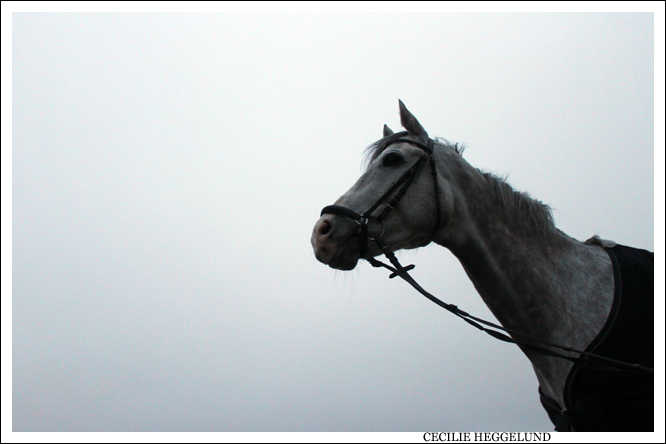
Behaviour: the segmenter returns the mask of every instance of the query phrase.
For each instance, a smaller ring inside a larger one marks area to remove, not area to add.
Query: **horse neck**
[[[545,340],[583,350],[600,330],[608,315],[613,291],[612,269],[609,258],[601,248],[582,244],[556,229],[546,209],[541,204],[515,192],[505,182],[470,167],[462,159],[463,167],[460,172],[447,178],[452,187],[454,213],[449,227],[438,234],[436,242],[450,249],[459,260],[485,303],[504,327]],[[542,384],[549,382],[561,390],[569,367],[561,362],[526,353],[533,363]],[[559,371],[548,371],[554,365],[559,367]]]

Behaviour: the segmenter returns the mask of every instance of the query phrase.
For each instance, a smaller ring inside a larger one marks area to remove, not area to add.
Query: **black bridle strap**
[[[347,217],[355,221],[360,224],[360,222],[363,218],[363,216],[345,207],[337,205],[330,205],[323,208],[320,215],[321,217],[325,214],[332,213],[339,214]]]
[[[425,163],[433,157],[425,153],[395,182],[364,214],[359,214],[348,208],[338,205],[330,205],[323,208],[320,215],[329,214],[337,214],[345,216],[355,221],[361,227],[361,231],[365,239],[364,243],[361,245],[360,256],[363,257],[367,251],[367,226],[370,216],[385,199],[393,193],[402,184],[400,189],[386,206],[377,218],[378,223],[382,221],[406,193],[413,183],[416,183]],[[438,221],[439,219],[439,201],[438,203]]]
[[[427,152],[429,154],[433,154],[434,148],[434,140],[429,138],[427,144],[423,144],[423,143],[418,141],[409,139],[399,138],[392,143],[395,143],[402,142],[411,144],[416,146]]]
[[[425,162],[430,162],[436,205],[436,220],[435,227],[431,236],[426,244],[430,243],[432,239],[441,226],[442,212],[439,196],[441,193],[438,183],[436,164],[434,156],[434,140],[429,138],[427,144],[414,140],[400,138],[391,143],[403,142],[414,145],[425,151],[424,155],[408,170],[401,177],[394,185],[390,188],[366,211],[360,215],[352,210],[338,205],[330,205],[323,208],[320,215],[321,216],[328,213],[339,214],[350,218],[362,226],[366,224],[369,217],[384,200],[395,191],[400,184],[407,181],[405,184],[384,209],[381,214],[377,217],[378,221],[382,221],[387,215],[397,204],[407,191],[412,184],[417,182]]]
[[[428,137],[427,145],[415,140],[401,138],[392,143],[401,142],[408,143],[419,147],[427,153],[429,162],[431,167],[431,172],[434,189],[436,208],[436,221],[434,230],[426,245],[431,241],[436,233],[442,225],[441,221],[442,217],[441,203],[439,197],[441,193],[438,183],[438,179],[435,159],[434,156],[434,140]]]
[[[405,184],[400,189],[394,196],[377,218],[381,222],[398,203],[406,193],[412,184],[416,183],[425,163],[428,159],[428,157],[425,153],[402,177],[383,197],[377,202],[371,208],[368,212],[368,216],[378,207],[382,200],[392,193],[403,180],[406,180]]]
[[[398,200],[405,194],[407,190],[417,179],[423,166],[424,161],[428,159],[427,155],[423,154],[418,161],[399,178],[397,182],[390,187],[371,207],[362,214],[359,214],[345,207],[337,205],[330,205],[323,208],[320,215],[331,213],[344,215],[358,222],[370,216],[382,202],[398,188],[404,182],[406,182],[403,187],[390,202],[389,205],[392,209],[396,205]],[[412,178],[415,180],[407,180]]]

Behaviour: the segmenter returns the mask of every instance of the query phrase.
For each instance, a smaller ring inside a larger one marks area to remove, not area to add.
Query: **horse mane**
[[[517,191],[502,178],[496,176],[491,173],[485,172],[477,169],[482,176],[486,181],[495,200],[503,213],[505,219],[515,225],[538,231],[547,231],[555,229],[555,225],[552,214],[552,210],[550,206],[542,202],[531,197],[528,193]]]
[[[490,191],[507,220],[518,226],[522,226],[532,230],[541,231],[555,229],[551,207],[531,197],[528,193],[516,191],[507,182],[505,178],[501,178],[491,173],[476,169],[486,181]],[[401,131],[382,138],[365,148],[364,153],[364,171],[382,154],[386,148],[397,140],[408,135],[408,131]],[[457,143],[452,143],[445,139],[437,137],[435,141],[439,144],[451,149],[461,157],[465,147]]]

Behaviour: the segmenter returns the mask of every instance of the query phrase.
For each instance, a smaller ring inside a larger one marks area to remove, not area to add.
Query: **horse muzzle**
[[[355,222],[347,218],[337,217],[333,214],[323,214],[316,223],[313,230],[311,241],[317,260],[333,268],[343,270],[349,270],[354,269],[360,258],[364,256],[367,249],[367,239],[361,232],[361,226]]]

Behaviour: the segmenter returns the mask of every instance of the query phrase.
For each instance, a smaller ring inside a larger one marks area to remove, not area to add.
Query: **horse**
[[[418,248],[434,243],[449,249],[460,262],[478,293],[509,336],[505,339],[515,342],[530,361],[537,377],[540,400],[557,431],[652,431],[654,427],[654,253],[620,245],[596,236],[584,242],[569,237],[555,226],[550,207],[525,193],[514,190],[505,180],[471,166],[462,156],[462,147],[440,138],[432,139],[411,112],[399,101],[400,121],[405,130],[395,133],[385,124],[382,138],[366,148],[367,166],[357,182],[332,205],[325,207],[314,226],[311,241],[317,260],[337,270],[353,270],[360,259],[388,268],[407,280],[411,266],[402,268],[392,251]],[[394,265],[389,266],[375,259],[384,253]],[[457,307],[439,304],[459,314]],[[439,301],[410,282],[433,301]]]

